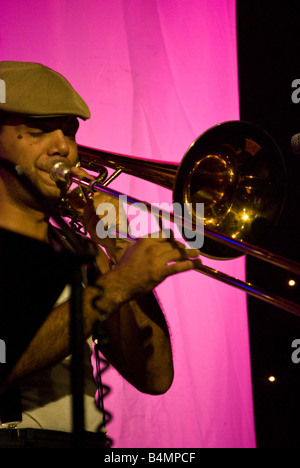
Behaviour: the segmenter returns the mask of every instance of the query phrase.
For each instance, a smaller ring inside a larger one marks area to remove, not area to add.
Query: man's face
[[[77,119],[71,116],[52,118],[27,118],[24,116],[11,116],[5,122],[0,133],[0,159],[4,159],[16,165],[20,165],[25,174],[30,180],[42,193],[50,199],[57,199],[60,195],[60,191],[52,179],[49,174],[52,167],[55,163],[60,161],[67,162],[70,166],[74,166],[78,160],[77,148],[75,137],[79,125]],[[21,192],[18,181],[14,181],[15,188],[10,187],[11,195],[15,194],[11,191],[18,188],[16,195],[20,196]],[[4,182],[6,177],[1,174],[2,170],[0,168],[0,176]]]

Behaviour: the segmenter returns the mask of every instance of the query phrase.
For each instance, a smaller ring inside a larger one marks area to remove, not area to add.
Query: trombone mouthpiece
[[[50,175],[52,179],[56,182],[61,182],[65,183],[68,182],[69,178],[70,170],[70,166],[63,162],[58,162],[53,165],[53,166],[50,171]]]

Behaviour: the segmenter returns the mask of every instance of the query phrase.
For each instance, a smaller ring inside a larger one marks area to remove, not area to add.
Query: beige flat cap
[[[65,78],[60,74],[49,68],[39,63],[27,62],[5,61],[0,62],[0,76],[5,94],[5,99],[0,99],[0,110],[13,113],[28,115],[32,117],[54,117],[68,115],[73,115],[85,120],[90,117],[90,112],[88,107],[84,101]]]

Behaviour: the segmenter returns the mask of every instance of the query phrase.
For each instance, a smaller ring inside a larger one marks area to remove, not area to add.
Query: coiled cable
[[[109,362],[101,356],[101,346],[105,345],[109,343],[109,339],[104,329],[103,324],[108,318],[108,316],[99,306],[99,302],[103,294],[103,287],[94,284],[93,287],[97,288],[99,292],[97,296],[95,296],[92,302],[93,307],[99,312],[99,318],[94,327],[93,339],[94,347],[95,369],[95,381],[97,388],[95,398],[95,402],[97,407],[101,413],[102,417],[102,421],[99,425],[97,431],[102,433],[106,430],[107,424],[111,421],[112,417],[111,413],[106,410],[104,404],[104,398],[109,394],[111,390],[109,386],[104,384],[102,377],[104,372],[109,369]],[[107,445],[109,449],[113,442],[111,438],[107,436]]]

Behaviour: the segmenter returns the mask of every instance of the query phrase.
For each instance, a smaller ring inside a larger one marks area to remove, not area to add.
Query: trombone
[[[91,192],[100,191],[114,197],[125,197],[128,204],[142,203],[148,211],[155,214],[156,207],[112,189],[107,186],[123,172],[148,181],[173,191],[173,203],[187,204],[191,217],[191,229],[195,230],[196,203],[204,203],[204,244],[200,251],[203,256],[219,260],[228,260],[237,258],[243,255],[249,255],[299,275],[300,271],[300,264],[290,259],[286,259],[259,246],[264,233],[277,223],[284,205],[286,186],[284,161],[278,146],[268,133],[251,123],[239,121],[228,121],[210,128],[191,144],[180,163],[165,162],[145,159],[108,152],[79,145],[78,150],[81,167],[100,174],[97,178],[79,178],[70,173],[69,168],[62,167],[60,162],[52,168],[51,175],[56,182],[73,182]],[[296,315],[300,315],[300,305],[278,296],[269,293],[261,288],[228,275],[213,268],[202,264],[197,271],[243,291],[250,295]],[[174,213],[168,213],[158,209],[157,214],[160,219],[165,217],[176,224],[183,221]],[[114,169],[113,175],[109,176],[106,167]],[[65,216],[73,217],[70,213]]]

